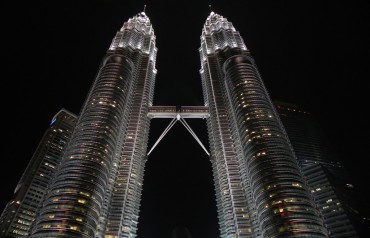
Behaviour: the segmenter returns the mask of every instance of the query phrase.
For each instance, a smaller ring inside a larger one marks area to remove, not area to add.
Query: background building
[[[27,236],[36,216],[51,182],[54,176],[62,157],[65,148],[69,140],[77,119],[76,115],[62,108],[53,118],[49,127],[44,134],[39,144],[14,192],[14,197],[5,207],[0,218],[0,236]]]
[[[369,223],[366,218],[366,214],[368,205],[364,203],[363,196],[357,189],[350,175],[342,162],[341,156],[337,154],[331,142],[318,122],[315,116],[299,107],[298,105],[284,102],[275,101],[276,107],[293,147],[299,163],[318,208],[323,216],[325,225],[329,233],[329,237],[365,237],[369,232]]]

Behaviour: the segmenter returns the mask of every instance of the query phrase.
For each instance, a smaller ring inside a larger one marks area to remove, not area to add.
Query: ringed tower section
[[[204,99],[209,108],[210,117],[207,121],[211,150],[221,237],[328,237],[319,212],[316,208],[297,163],[294,152],[253,58],[239,33],[227,19],[211,11],[202,30],[200,51],[201,67],[200,72],[202,80]]]
[[[84,238],[103,237],[107,234],[113,237],[133,237],[136,229],[144,167],[146,159],[146,146],[149,128],[149,120],[146,115],[153,98],[154,82],[156,74],[155,64],[157,49],[155,45],[155,35],[149,19],[143,11],[124,23],[123,27],[118,31],[104,57],[78,117],[77,123],[70,140],[44,202],[42,208],[33,228],[32,237],[73,237]]]

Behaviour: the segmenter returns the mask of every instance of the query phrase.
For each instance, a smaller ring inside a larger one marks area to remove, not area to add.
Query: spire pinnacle
[[[146,5],[144,5],[143,11],[145,14]]]
[[[209,5],[210,13],[210,15],[213,15],[214,13],[212,10],[212,5]]]

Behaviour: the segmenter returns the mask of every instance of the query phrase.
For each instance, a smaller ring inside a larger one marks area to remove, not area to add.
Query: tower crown
[[[212,11],[207,18],[202,31],[201,42],[201,49],[203,53],[201,56],[201,61],[205,59],[207,54],[213,53],[218,50],[222,50],[228,47],[231,48],[239,48],[243,50],[247,50],[247,48],[244,43],[244,42],[239,33],[234,27],[227,19],[220,15]]]
[[[143,52],[152,54],[155,49],[155,38],[154,31],[149,18],[144,11],[139,13],[125,22],[114,38],[109,49],[112,50],[119,48],[129,47],[133,49],[137,49],[143,51]]]
[[[232,23],[222,16],[212,11],[208,17],[207,17],[205,25],[205,31],[206,29],[207,33],[211,33],[213,31],[217,31],[221,29],[230,29],[234,31],[235,31],[235,29],[232,24]]]
[[[131,29],[135,28],[139,31],[143,31],[143,33],[150,33],[150,30],[152,30],[151,23],[149,17],[144,13],[146,12],[140,12],[135,16],[131,18],[127,21],[127,23],[126,21],[121,29],[122,32],[125,28],[127,29]]]

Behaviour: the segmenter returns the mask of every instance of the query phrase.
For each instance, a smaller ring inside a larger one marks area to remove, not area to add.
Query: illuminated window
[[[78,231],[79,230],[81,230],[76,226],[71,226],[70,229]]]
[[[82,199],[78,199],[78,203],[85,204],[86,204],[86,200]]]

